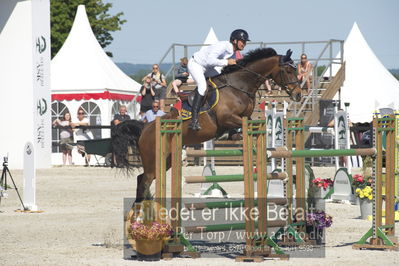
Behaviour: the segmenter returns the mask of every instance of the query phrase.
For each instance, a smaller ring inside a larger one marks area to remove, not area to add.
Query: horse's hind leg
[[[139,203],[145,200],[147,193],[150,193],[150,188],[155,178],[155,174],[147,175],[149,174],[143,173],[139,175],[138,174],[137,179],[136,198],[135,203]],[[171,166],[171,158],[170,154],[169,154],[166,160],[166,172]],[[156,194],[155,197],[157,196]]]
[[[136,196],[135,203],[139,203],[143,201],[144,199],[145,192],[145,188],[143,187],[144,183],[143,181],[144,179],[144,173],[143,173],[139,175],[138,174],[137,179]]]

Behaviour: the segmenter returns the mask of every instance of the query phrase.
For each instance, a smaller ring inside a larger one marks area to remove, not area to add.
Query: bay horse
[[[199,119],[202,130],[194,131],[188,128],[189,120],[183,121],[183,145],[198,144],[221,135],[228,130],[242,127],[242,116],[250,117],[256,104],[255,98],[258,88],[269,78],[273,79],[277,84],[287,91],[291,99],[297,102],[301,100],[301,89],[297,78],[296,69],[291,58],[292,51],[288,50],[286,55],[278,55],[273,48],[260,48],[249,52],[243,59],[237,61],[237,64],[225,67],[220,75],[212,78],[213,82],[218,86],[220,95],[218,104],[208,112],[200,114]],[[128,169],[133,167],[128,157],[129,150],[139,152],[144,172],[137,177],[136,203],[141,202],[155,177],[155,158],[156,154],[155,145],[155,121],[144,125],[141,121],[131,120],[119,124],[113,131],[111,140],[113,152],[118,166]],[[170,112],[163,116],[164,119],[176,119],[179,114],[177,110],[173,108]],[[170,169],[170,153],[167,158],[167,169]]]

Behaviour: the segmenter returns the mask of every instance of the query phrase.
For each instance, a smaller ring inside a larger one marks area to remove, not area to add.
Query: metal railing
[[[247,52],[252,47],[258,48],[271,47],[279,51],[282,47],[293,49],[294,53],[299,55],[299,58],[293,58],[295,63],[299,63],[301,54],[305,52],[308,56],[308,60],[313,64],[312,74],[302,81],[301,86],[302,88],[308,79],[312,77],[311,87],[308,94],[301,103],[297,103],[291,102],[288,108],[294,111],[295,116],[298,116],[304,109],[306,105],[311,104],[313,112],[315,109],[315,105],[318,101],[318,97],[321,82],[327,80],[331,80],[336,71],[334,71],[334,65],[342,65],[344,52],[343,40],[330,39],[325,41],[305,41],[283,42],[248,42],[246,48]],[[159,62],[159,65],[163,64],[168,57],[171,56],[172,65],[165,74],[166,77],[172,76],[172,79],[175,79],[175,69],[178,62],[177,58],[177,54],[188,58],[192,54],[198,50],[198,47],[208,46],[210,44],[187,44],[173,43],[166,52]],[[325,68],[321,75],[318,75],[318,66],[325,66]],[[193,48],[197,50],[190,51],[188,50]],[[299,50],[300,50],[300,53],[295,53]],[[320,46],[318,47],[311,47],[313,46]]]

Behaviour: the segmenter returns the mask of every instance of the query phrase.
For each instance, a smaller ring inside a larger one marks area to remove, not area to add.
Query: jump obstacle
[[[387,124],[395,118],[381,119],[375,118],[373,123],[375,134],[374,148],[334,150],[303,150],[303,134],[305,127],[299,123],[304,121],[300,118],[294,118],[290,120],[294,125],[287,124],[287,131],[295,131],[296,143],[296,150],[282,149],[267,151],[265,143],[267,130],[264,125],[266,121],[249,121],[243,118],[243,132],[244,144],[242,150],[228,150],[188,151],[187,156],[199,157],[206,156],[244,156],[244,175],[216,176],[211,180],[221,182],[225,180],[244,181],[244,188],[245,196],[244,205],[248,210],[258,205],[259,217],[257,222],[247,220],[245,224],[215,225],[205,228],[205,230],[212,231],[241,229],[245,228],[247,235],[254,235],[256,230],[262,238],[246,238],[247,249],[245,255],[236,259],[240,261],[246,260],[259,261],[265,256],[286,257],[273,239],[267,236],[267,226],[280,226],[276,221],[270,223],[267,219],[266,183],[268,178],[277,177],[281,179],[285,175],[266,175],[265,167],[267,158],[296,158],[297,172],[296,176],[297,200],[297,207],[305,206],[304,171],[304,157],[334,156],[351,156],[356,155],[377,157],[374,168],[374,179],[373,220],[372,227],[353,248],[362,248],[396,249],[397,245],[394,239],[394,185],[388,186],[394,180],[392,169],[394,156],[393,152],[395,136],[394,124]],[[157,157],[156,190],[156,198],[166,197],[166,180],[165,161],[167,138],[167,134],[173,134],[171,147],[172,163],[172,194],[175,199],[171,206],[181,206],[181,167],[179,157],[181,153],[181,129],[162,128],[161,123],[177,123],[181,120],[162,120],[157,117],[157,145],[159,153]],[[382,137],[381,132],[387,132],[387,142],[386,153],[393,156],[387,156],[386,178],[388,187],[393,187],[386,191],[386,221],[382,226],[382,185],[381,181],[382,169]],[[171,249],[171,244],[178,246],[186,245],[189,251],[195,251],[185,238],[178,235],[173,238],[172,243],[167,245],[169,251],[178,250],[182,248]],[[187,177],[188,183],[207,181],[212,177]],[[277,254],[272,254],[265,249],[260,252],[250,252],[256,247],[273,247]],[[254,180],[258,180],[258,200],[254,199]],[[256,156],[258,174],[253,174],[253,156]],[[292,193],[292,179],[288,178],[287,195]],[[213,203],[207,202],[202,208],[216,206],[224,203]],[[288,177],[292,176],[291,170],[293,166],[287,161]],[[181,225],[181,221],[177,220],[171,225],[176,229]],[[242,200],[230,203],[234,206],[242,206]],[[185,229],[194,233],[199,231],[193,227]],[[256,137],[256,149],[253,149],[253,137]],[[285,201],[274,201],[280,204],[285,204]],[[288,146],[293,145],[288,137]],[[196,205],[200,209],[202,205]],[[370,238],[370,242],[366,242]]]

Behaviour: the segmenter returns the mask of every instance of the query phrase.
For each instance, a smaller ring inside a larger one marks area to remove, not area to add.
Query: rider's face
[[[244,49],[246,45],[246,41],[240,40],[234,40],[234,44],[235,44],[237,50],[241,50],[240,51]]]

